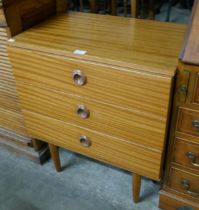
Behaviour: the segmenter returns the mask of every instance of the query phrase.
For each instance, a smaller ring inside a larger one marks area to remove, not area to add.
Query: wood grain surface
[[[148,150],[125,141],[118,140],[117,138],[89,130],[76,125],[74,125],[57,120],[38,114],[25,110],[23,110],[24,115],[26,120],[26,124],[28,132],[31,136],[38,137],[58,146],[63,147],[68,149],[91,157],[111,164],[136,173],[145,176],[149,177],[156,180],[159,180],[161,175],[160,171],[161,165],[162,154],[154,151]],[[79,139],[81,135],[85,135],[90,139],[91,143],[91,147],[85,147],[80,144]]]
[[[170,98],[180,50],[186,26],[126,18],[74,12],[50,19],[43,23],[34,27],[23,33],[14,37],[15,41],[9,43],[8,49],[18,87],[28,132],[31,137],[42,139],[50,143],[94,158],[114,165],[133,172],[139,175],[148,177],[157,180],[161,179],[169,110],[171,102]],[[74,70],[80,70],[86,78],[86,83],[82,86],[77,86],[74,82],[72,75]],[[85,105],[90,112],[88,119],[82,119],[77,116],[76,109],[78,105]],[[81,135],[86,136],[90,143],[86,147],[81,144],[79,139]],[[86,50],[85,55],[77,55],[74,50]]]
[[[0,126],[1,128],[5,128],[20,134],[23,135],[27,135],[25,128],[24,122],[20,107],[19,99],[17,94],[15,81],[8,56],[7,51],[7,43],[8,35],[9,31],[7,27],[3,28],[0,27]]]
[[[195,79],[195,86],[193,92],[193,103],[199,104],[199,73],[197,73]]]
[[[53,56],[46,54],[34,52],[17,48],[10,47],[9,50],[10,59],[11,59],[15,76],[19,80],[25,81],[36,86],[45,86],[57,90],[72,93],[81,97],[84,97],[123,107],[127,109],[132,109],[145,112],[145,113],[161,120],[166,121],[170,94],[172,83],[172,78],[158,75],[154,75],[147,72],[142,72],[134,70],[128,71],[129,69],[112,67],[105,65],[99,65],[86,62],[82,62],[78,60],[71,60],[66,57]],[[81,70],[87,78],[87,83],[83,86],[80,87],[75,84],[72,77],[73,70],[77,69]]]
[[[197,137],[199,137],[199,128],[195,127],[194,128],[193,121],[195,120],[199,120],[199,112],[198,110],[194,110],[187,108],[180,108],[179,110],[178,117],[177,126],[176,130],[181,132],[196,136]]]
[[[173,162],[180,164],[184,166],[198,170],[199,173],[199,167],[197,167],[192,164],[193,160],[189,159],[187,155],[188,151],[189,152],[195,153],[194,154],[196,158],[194,162],[199,164],[199,141],[198,144],[195,144],[184,139],[176,138],[174,148]]]
[[[180,196],[180,195],[173,194],[173,193],[161,190],[160,193],[160,200],[159,207],[160,209],[169,210],[175,210],[182,207],[183,206],[188,206],[194,210],[198,210],[199,208],[199,204],[188,199]]]
[[[146,70],[158,74],[163,74],[171,76],[175,74],[176,67],[178,60],[178,56],[181,49],[186,27],[183,25],[142,20],[137,20],[129,18],[118,17],[74,12],[72,13],[68,13],[49,20],[15,37],[16,42],[11,44],[19,47],[32,49],[40,51],[44,51],[55,54],[60,54],[63,56],[68,56],[75,57],[79,59],[89,60],[112,64],[124,67],[135,68],[142,70]],[[88,51],[86,55],[80,56],[73,53],[76,49]]]
[[[185,194],[190,195],[187,191],[188,190],[184,189],[183,184],[182,186],[182,181],[185,180],[189,181],[190,185],[189,191],[191,191],[198,194],[199,192],[199,175],[190,173],[186,171],[181,170],[177,168],[171,168],[170,176],[169,181],[168,187],[169,186],[173,189],[177,190],[177,191]],[[193,196],[194,198],[199,199],[199,197],[197,196]]]
[[[4,2],[4,10],[7,22],[10,28],[10,29],[12,36],[13,36],[20,33],[25,30],[47,18],[55,14],[56,14],[56,4],[55,0],[7,0],[5,1]]]
[[[26,109],[47,116],[80,126],[88,129],[97,131],[109,135],[114,136],[144,147],[162,152],[164,149],[165,138],[166,122],[166,116],[165,118],[150,114],[150,112],[144,112],[140,107],[140,110],[136,110],[126,109],[96,101],[98,102],[85,98],[76,96],[70,93],[63,93],[54,91],[51,89],[47,89],[39,87],[35,87],[26,83],[22,83],[18,82],[17,87],[22,103],[22,109]],[[87,119],[82,119],[77,113],[77,107],[80,105],[84,105],[90,113]]]

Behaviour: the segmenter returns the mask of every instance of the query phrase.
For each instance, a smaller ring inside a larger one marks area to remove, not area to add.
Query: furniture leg
[[[136,18],[137,16],[137,0],[131,0],[131,17]]]
[[[35,151],[39,151],[43,145],[43,142],[40,141],[36,139],[32,139],[32,145]]]
[[[123,0],[124,10],[124,16],[127,16],[127,0]]]
[[[56,171],[59,172],[61,171],[61,166],[60,159],[59,155],[58,146],[56,146],[52,144],[49,143],[48,145],[49,145],[50,152],[52,159],[53,160]]]
[[[132,179],[132,186],[133,196],[133,200],[135,203],[139,202],[140,191],[141,185],[141,176],[137,174],[133,174]]]
[[[145,10],[144,11],[145,7],[145,1],[143,0],[141,0],[141,4],[140,13],[140,18],[144,18],[145,14],[144,12]]]
[[[149,0],[149,19],[154,19],[155,15],[155,9],[154,8],[155,0]]]
[[[111,0],[111,15],[116,15],[116,0]]]
[[[79,3],[79,10],[82,11],[83,11],[83,0],[80,0]]]
[[[91,0],[89,1],[90,5],[91,13],[96,13],[96,0]]]

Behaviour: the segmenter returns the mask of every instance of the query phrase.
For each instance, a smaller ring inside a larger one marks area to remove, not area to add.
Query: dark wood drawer
[[[186,172],[182,170],[175,168],[171,168],[169,180],[169,187],[180,192],[193,197],[197,199],[199,199],[199,175],[194,174]]]
[[[26,127],[29,135],[39,139],[45,140],[56,145],[94,158],[111,164],[122,168],[127,170],[132,171],[141,175],[149,177],[156,180],[159,180],[161,176],[162,160],[162,153],[143,148],[139,146],[120,139],[89,130],[72,124],[67,123],[25,110],[23,112],[25,117],[26,123]],[[91,142],[88,145],[86,138]]]
[[[197,111],[189,109],[184,108],[180,108],[178,113],[177,126],[177,131],[192,135],[199,137],[199,111]]]
[[[175,141],[174,147],[173,162],[175,162],[184,166],[186,166],[195,169],[199,170],[199,144],[196,144],[188,142],[178,138],[176,138]]]

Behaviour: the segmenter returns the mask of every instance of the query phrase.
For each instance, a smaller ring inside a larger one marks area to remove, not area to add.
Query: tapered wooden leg
[[[52,144],[49,144],[50,153],[53,161],[54,163],[55,168],[57,172],[60,172],[62,170],[61,167],[60,159],[59,154],[58,147]]]
[[[137,174],[133,174],[132,179],[132,188],[133,196],[133,200],[135,203],[139,202],[140,193],[141,183],[141,176]]]

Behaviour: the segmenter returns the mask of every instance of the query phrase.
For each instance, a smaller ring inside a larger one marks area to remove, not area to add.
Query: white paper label
[[[10,38],[9,40],[8,38],[8,42],[15,42],[15,39],[14,38]]]
[[[74,53],[72,54],[80,55],[84,55],[88,52],[84,50],[76,50],[72,52]]]

